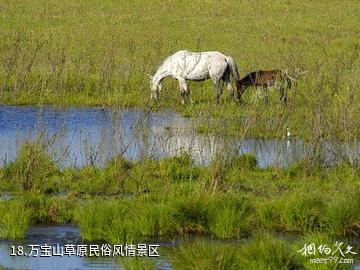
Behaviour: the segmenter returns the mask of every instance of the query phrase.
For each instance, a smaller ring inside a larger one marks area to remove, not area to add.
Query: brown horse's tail
[[[226,56],[226,60],[228,64],[230,71],[230,72],[233,77],[235,81],[236,86],[238,95],[239,98],[242,92],[242,88],[241,85],[239,81],[239,77],[238,68],[236,63],[232,56]]]

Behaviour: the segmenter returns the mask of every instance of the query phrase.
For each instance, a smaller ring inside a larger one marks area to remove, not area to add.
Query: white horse
[[[237,65],[233,58],[216,51],[202,52],[190,52],[186,50],[181,50],[166,58],[151,78],[151,98],[154,100],[158,99],[159,93],[162,88],[162,80],[166,77],[170,76],[178,80],[180,88],[180,92],[182,99],[182,104],[185,104],[185,96],[189,99],[191,103],[193,102],[190,96],[190,91],[187,82],[188,80],[197,81],[206,80],[210,78],[214,83],[216,92],[216,100],[218,103],[221,93],[221,79],[225,82],[231,97],[234,98],[234,91],[231,84],[230,78],[230,74],[232,75],[235,81],[237,89],[237,97],[239,100],[241,95],[240,90],[241,88],[238,82],[239,77]]]

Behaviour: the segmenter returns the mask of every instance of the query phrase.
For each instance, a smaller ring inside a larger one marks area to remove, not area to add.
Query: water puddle
[[[12,250],[12,246],[16,247],[21,246],[25,247],[23,252],[29,255],[31,251],[28,245],[37,245],[42,246],[46,244],[50,246],[56,245],[58,244],[62,246],[66,244],[80,244],[80,234],[79,229],[75,226],[65,225],[67,226],[36,226],[30,228],[25,240],[17,242],[4,241],[0,241],[0,270],[1,266],[6,269],[35,269],[87,269],[117,269],[119,268],[114,259],[105,257],[97,260],[85,257],[71,256],[54,256],[50,257],[30,256],[10,256]]]
[[[0,106],[0,165],[3,165],[16,158],[19,148],[25,141],[34,140],[42,134],[44,139],[50,146],[51,152],[60,162],[62,166],[82,166],[88,164],[102,165],[110,158],[120,154],[131,160],[143,159],[148,157],[159,158],[176,155],[185,151],[189,153],[198,164],[208,164],[217,153],[221,152],[241,154],[252,153],[257,159],[260,167],[275,166],[286,166],[304,157],[307,146],[301,140],[255,139],[245,139],[241,141],[237,139],[221,138],[211,135],[197,134],[195,120],[182,117],[176,113],[169,111],[148,113],[142,110],[133,109],[117,110],[108,108],[104,109],[96,107],[56,109],[52,107]],[[331,163],[344,155],[354,158],[358,157],[360,152],[360,143],[347,147],[329,144],[325,147],[326,157]]]
[[[0,241],[0,269],[36,270],[41,269],[95,269],[99,270],[112,269],[123,269],[120,261],[125,259],[121,257],[108,257],[104,256],[94,257],[81,257],[76,255],[68,256],[62,256],[40,257],[41,250],[38,256],[31,255],[31,246],[36,246],[40,251],[45,245],[53,247],[70,245],[74,245],[77,251],[79,245],[87,245],[88,249],[90,245],[100,246],[103,244],[95,243],[82,243],[79,230],[75,225],[38,225],[30,228],[25,239],[21,241]],[[171,264],[172,260],[171,248],[187,241],[200,240],[211,243],[217,242],[229,245],[239,246],[247,241],[246,239],[234,240],[224,240],[210,239],[204,236],[187,236],[177,239],[152,241],[145,243],[148,245],[159,245],[159,257],[151,258],[153,259],[157,269],[169,270],[173,269]],[[274,237],[291,243],[297,240],[299,236],[292,234],[275,234]],[[24,252],[27,256],[9,256],[13,251],[13,246],[17,247],[21,246],[24,247]],[[356,264],[353,269],[360,270],[360,265]]]
[[[118,256],[101,256],[101,246],[107,243],[86,243],[82,242],[79,229],[74,225],[37,225],[30,228],[24,240],[18,241],[12,241],[0,240],[0,269],[34,270],[45,269],[95,269],[99,270],[112,269],[123,269],[121,262],[125,258]],[[158,246],[158,257],[151,257],[158,269],[172,269],[167,250],[177,242],[163,241],[156,241],[154,242],[146,242],[142,243],[149,249],[149,245]],[[65,249],[66,245],[74,245],[76,255],[66,255]],[[90,244],[99,250],[99,256],[95,256],[89,257]],[[86,246],[88,256],[81,256],[78,254],[79,246]],[[39,256],[47,253],[42,250],[49,245],[51,248],[51,256]],[[21,255],[12,256],[11,254],[19,254],[18,247],[23,247]],[[123,248],[125,251],[125,244],[119,243]],[[60,247],[64,249],[60,253],[59,250]],[[63,254],[63,256],[53,255],[55,254]],[[109,246],[113,249],[114,245]]]

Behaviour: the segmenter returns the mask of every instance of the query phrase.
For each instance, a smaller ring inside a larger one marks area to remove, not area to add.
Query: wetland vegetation
[[[294,233],[303,240],[300,236],[326,239],[331,242],[335,239],[357,239],[360,232],[360,207],[359,170],[346,163],[333,167],[307,167],[303,161],[285,168],[272,167],[260,169],[255,158],[250,154],[232,158],[220,157],[207,166],[196,166],[188,154],[156,160],[149,159],[136,161],[130,161],[120,157],[113,158],[105,167],[87,166],[79,168],[59,168],[40,145],[28,143],[22,147],[16,160],[0,169],[0,181],[1,191],[12,195],[7,199],[0,202],[1,238],[18,239],[24,237],[29,226],[33,224],[58,224],[69,223],[78,225],[83,239],[90,242],[103,241],[111,243],[122,243],[198,235],[218,239],[250,239],[236,247],[221,242],[210,244],[197,241],[173,248],[174,266],[182,270],[181,265],[195,269],[199,263],[206,268],[212,266],[218,269],[247,269],[254,266],[264,270],[264,265],[272,265],[270,269],[301,269],[306,262],[296,252],[300,242],[293,243],[273,237],[274,233]],[[251,259],[256,248],[262,257],[258,260]],[[141,265],[145,262],[140,260],[132,263]],[[209,252],[215,256],[205,256]],[[122,263],[131,263],[130,259]]]
[[[213,239],[211,243],[202,240],[190,241],[171,248],[172,266],[176,269],[315,269],[328,269],[326,265],[313,265],[297,252],[306,241],[334,245],[335,239],[345,239],[353,244],[360,238],[360,161],[335,149],[334,155],[341,157],[336,165],[325,162],[325,148],[330,143],[342,143],[346,149],[357,144],[360,133],[360,63],[359,30],[360,4],[357,0],[307,1],[280,0],[246,1],[97,1],[0,1],[0,102],[5,105],[102,106],[113,108],[139,108],[148,111],[174,111],[196,120],[196,132],[222,138],[271,138],[306,141],[306,154],[302,160],[283,168],[272,166],[260,168],[255,157],[248,154],[235,157],[225,150],[217,152],[208,164],[197,164],[189,153],[157,159],[148,156],[135,160],[127,159],[120,153],[101,166],[91,162],[81,167],[62,166],[48,150],[46,139],[30,141],[22,145],[15,159],[4,163],[0,170],[0,239],[23,239],[32,224],[77,224],[85,241],[116,243],[161,239],[184,238],[194,235]],[[278,93],[270,92],[270,104],[254,101],[255,89],[247,89],[241,105],[229,99],[225,88],[219,105],[215,102],[212,82],[189,83],[194,104],[181,105],[177,81],[166,80],[158,102],[150,101],[149,74],[153,74],[162,60],[179,49],[195,51],[218,50],[235,58],[241,77],[253,70],[287,69],[292,76],[299,69],[306,72],[291,87],[287,106],[278,102]],[[126,269],[152,269],[157,267],[155,261],[139,258],[128,258],[121,262]],[[298,236],[294,242],[276,237],[278,233]],[[352,265],[336,264],[330,269],[348,269]],[[240,245],[232,245],[229,241],[238,241]],[[288,127],[292,136],[285,137]]]
[[[123,106],[150,107],[154,110],[175,109],[185,115],[195,117],[203,121],[198,128],[203,132],[224,132],[230,136],[273,137],[283,137],[287,127],[291,129],[293,135],[311,140],[336,137],[345,140],[357,138],[359,134],[359,72],[358,19],[360,8],[358,1],[331,1],[331,9],[327,1],[308,2],[288,1],[263,1],[254,7],[254,3],[245,1],[209,2],[152,1],[131,3],[92,0],[84,2],[61,3],[54,1],[1,2],[0,79],[1,102],[7,104],[34,104]],[[288,107],[278,103],[277,93],[272,94],[271,105],[257,104],[253,101],[254,89],[249,89],[244,96],[243,106],[228,100],[226,92],[220,105],[215,104],[212,82],[191,83],[190,87],[195,104],[181,107],[177,81],[167,80],[158,103],[150,103],[150,88],[148,74],[153,74],[163,58],[182,48],[194,51],[218,50],[234,57],[239,67],[240,78],[250,71],[261,69],[288,69],[292,75],[296,67],[307,71],[290,90]],[[208,123],[209,117],[213,117],[215,121]]]
[[[304,162],[299,162],[287,168],[258,168],[255,158],[250,155],[245,155],[229,159],[220,158],[208,166],[196,166],[187,154],[159,160],[128,161],[120,157],[112,159],[105,167],[85,166],[81,168],[58,168],[41,147],[35,144],[28,144],[23,146],[17,159],[0,170],[1,191],[13,194],[11,198],[1,202],[2,212],[2,233],[6,236],[14,238],[23,236],[26,231],[26,224],[37,223],[78,223],[85,240],[105,240],[112,242],[139,239],[150,237],[179,235],[195,233],[212,235],[218,238],[241,238],[263,230],[308,233],[321,232],[333,235],[355,237],[359,235],[360,204],[359,199],[359,171],[347,164],[325,168],[306,168]],[[11,232],[17,227],[12,224],[20,220],[24,220],[18,224],[18,233]]]

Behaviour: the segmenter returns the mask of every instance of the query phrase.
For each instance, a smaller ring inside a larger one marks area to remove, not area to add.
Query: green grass
[[[33,224],[57,224],[70,223],[74,220],[73,216],[74,208],[77,204],[76,203],[76,198],[70,194],[66,196],[51,196],[47,194],[41,194],[30,192],[28,193],[24,193],[16,196],[14,200],[20,201],[22,204],[24,209],[27,210],[27,209],[32,211],[31,219]]]
[[[259,234],[253,239],[252,239],[241,248],[240,255],[240,269],[282,269],[284,270],[289,269],[304,269],[300,261],[297,257],[294,251],[291,249],[289,244],[282,240],[279,240],[270,235],[266,234]]]
[[[309,257],[301,256],[298,251],[305,243],[314,242],[318,245],[324,243],[332,247],[342,239],[358,239],[360,218],[359,213],[360,184],[359,177],[352,166],[344,164],[308,174],[304,173],[302,162],[285,169],[275,168],[259,169],[254,157],[248,155],[232,158],[216,160],[208,166],[195,166],[187,154],[176,157],[160,160],[128,161],[120,157],[115,158],[102,168],[92,167],[60,169],[53,163],[54,174],[39,174],[44,168],[40,163],[29,171],[29,175],[43,175],[43,182],[48,184],[48,189],[24,190],[16,183],[22,183],[22,178],[13,178],[12,185],[4,186],[3,190],[14,196],[8,201],[0,201],[0,238],[11,239],[23,238],[29,226],[36,223],[58,224],[69,223],[78,225],[83,239],[92,242],[101,241],[111,243],[134,243],[156,239],[185,239],[194,236],[216,241],[187,241],[170,249],[169,254],[174,269],[315,269],[328,269],[324,266],[309,263]],[[155,261],[138,258],[129,258],[118,262],[126,269],[152,269],[157,267]],[[0,170],[8,172],[11,167],[12,174],[1,172],[0,182],[9,181],[9,177],[24,169],[18,165],[20,160],[16,160]],[[329,269],[348,269],[350,265],[332,264]],[[32,160],[34,156],[18,156],[25,165],[28,159]],[[50,193],[47,190],[60,191],[64,194]],[[290,240],[294,231],[297,241]],[[40,159],[47,165],[47,159]],[[57,181],[47,181],[56,177]]]
[[[26,233],[31,222],[31,218],[33,214],[31,210],[27,208],[20,202],[0,202],[0,239],[20,239],[25,237]]]
[[[181,244],[173,250],[172,254],[174,258],[174,269],[250,269],[269,270],[292,269],[296,270],[301,269],[305,269],[302,261],[290,244],[283,240],[279,240],[268,234],[261,233],[254,238],[249,239],[245,241],[230,244],[219,241],[215,241],[211,243],[201,240],[194,240],[196,241]]]
[[[359,161],[346,159],[343,164],[331,168],[323,166],[324,150],[328,141],[341,141],[349,145],[359,137],[360,93],[360,48],[358,44],[360,5],[356,0],[307,1],[283,0],[241,1],[131,1],[59,1],[31,0],[26,1],[0,1],[0,100],[1,104],[72,105],[91,105],[150,108],[154,111],[172,109],[187,117],[196,118],[197,132],[210,134],[222,138],[285,138],[286,128],[291,128],[291,136],[307,140],[310,146],[304,160],[284,169],[276,168],[259,169],[253,156],[230,158],[227,150],[207,167],[195,165],[187,154],[172,158],[131,162],[121,157],[115,158],[104,167],[60,168],[42,143],[27,143],[20,149],[17,159],[0,170],[0,190],[14,196],[8,201],[0,201],[0,238],[11,239],[24,238],[29,225],[39,223],[77,223],[85,240],[117,243],[197,234],[220,239],[251,237],[239,246],[218,243],[196,242],[174,248],[174,269],[315,269],[347,269],[346,265],[312,265],[297,252],[305,242],[332,243],[339,237],[360,237],[360,202]],[[218,50],[234,57],[238,63],[240,76],[257,69],[288,69],[291,75],[297,67],[307,71],[290,90],[288,106],[278,103],[278,93],[271,91],[269,105],[253,100],[255,89],[245,91],[242,105],[229,100],[225,90],[219,104],[215,104],[213,84],[209,81],[190,83],[191,94],[195,103],[181,106],[177,81],[166,79],[159,102],[151,102],[148,73],[153,74],[160,63],[169,55],[180,49],[197,51]],[[262,232],[304,233],[305,237],[293,245]],[[153,269],[153,261],[129,259],[119,262],[127,269]]]
[[[34,142],[25,142],[22,146],[15,161],[1,170],[2,181],[5,186],[12,186],[20,190],[50,193],[56,191],[56,179],[53,177],[59,175],[59,170],[56,166],[52,158],[48,155],[46,147],[40,143]]]
[[[340,258],[353,259],[356,264],[359,259],[358,253],[357,255],[351,254],[346,254],[343,258],[339,251],[336,250],[339,246],[344,253],[348,244],[354,248],[354,244],[348,243],[348,241],[341,239],[335,239],[324,234],[318,233],[313,233],[305,235],[299,239],[294,243],[292,248],[296,251],[296,257],[302,262],[306,269],[315,269],[319,270],[326,269],[339,270],[352,269],[353,264],[339,263],[318,264],[310,263],[310,258],[327,258],[330,256],[325,254],[323,249],[323,254],[321,254],[318,248],[321,247],[326,248],[332,252],[334,252],[333,256]],[[307,256],[303,255],[303,249],[305,245],[309,245],[314,244],[317,249],[314,255],[307,254]]]
[[[125,220],[124,216],[129,213],[129,203],[123,200],[121,200],[116,203],[110,201],[98,200],[94,200],[77,207],[75,214],[75,219],[81,230],[83,238],[90,241],[99,240],[106,240],[114,242],[120,242],[133,240],[133,234],[134,227]]]
[[[173,252],[174,261],[173,265],[175,269],[219,269],[239,269],[239,262],[235,247],[231,245],[222,244],[214,243],[210,244],[205,241],[194,241],[196,242],[182,244],[177,247]]]
[[[240,242],[233,242],[211,241],[201,240],[185,241],[172,249],[170,257],[173,259],[173,265],[175,269],[246,269],[272,270],[289,269],[295,270],[306,269],[332,269],[337,270],[344,269],[352,269],[353,264],[339,263],[329,263],[317,264],[309,262],[311,258],[328,258],[329,256],[324,253],[320,254],[318,247],[325,247],[335,251],[340,242],[344,242],[341,247],[344,252],[348,244],[346,241],[332,238],[322,234],[307,234],[295,240],[283,239],[268,233],[260,233],[253,237]],[[317,249],[315,251],[316,255],[302,255],[304,244],[309,245],[313,243]],[[344,258],[353,259],[356,264],[359,255],[348,254]]]
[[[216,237],[223,238],[231,238],[235,237],[239,238],[248,236],[256,227],[256,216],[252,213],[254,213],[255,209],[254,205],[251,199],[234,193],[230,193],[225,195],[219,196],[214,201],[212,205],[211,212],[211,218],[209,226],[211,234],[215,235]]]
[[[287,127],[291,128],[292,134],[317,143],[320,139],[336,137],[345,140],[359,135],[357,120],[359,113],[359,49],[356,30],[359,26],[360,4],[354,0],[345,2],[339,0],[310,2],[262,0],[256,4],[246,1],[209,2],[195,1],[179,1],[163,3],[157,0],[129,4],[125,1],[105,2],[94,0],[82,2],[61,3],[57,1],[32,0],[25,3],[14,1],[0,3],[2,38],[0,45],[0,84],[1,102],[8,104],[106,105],[148,107],[158,110],[173,108],[185,115],[195,117],[199,120],[199,132],[217,132],[239,137],[247,136],[260,137],[283,137]],[[166,80],[160,102],[154,104],[149,101],[150,94],[148,73],[153,74],[160,63],[170,54],[184,48],[197,51],[218,50],[235,57],[239,67],[240,76],[257,69],[289,69],[293,74],[295,66],[308,71],[291,89],[288,107],[277,102],[278,93],[271,93],[271,104],[264,106],[263,102],[256,104],[252,101],[255,90],[251,88],[244,94],[244,106],[229,101],[225,92],[220,105],[214,103],[214,90],[211,81],[190,84],[195,105],[181,106],[177,82]],[[216,120],[209,121],[210,116]]]
[[[329,230],[334,234],[346,236],[353,235],[360,236],[360,211],[359,194],[359,190],[351,191],[350,190],[346,197],[337,196],[336,201],[332,201],[327,214],[329,226]],[[350,205],[349,202],[353,202]]]
[[[39,152],[36,144],[26,144],[19,153],[32,153],[19,155],[17,159],[0,170],[0,181],[2,190],[13,195],[9,202],[3,202],[4,207],[10,203],[19,203],[24,210],[29,212],[31,223],[75,223],[79,225],[83,238],[90,241],[105,240],[113,243],[158,237],[171,237],[175,235],[204,234],[219,238],[243,238],[265,229],[273,231],[305,233],[320,232],[345,237],[358,237],[360,220],[359,202],[360,186],[358,171],[351,166],[344,164],[315,171],[310,174],[304,173],[303,161],[286,169],[275,168],[259,169],[255,158],[249,155],[224,159],[217,159],[208,166],[196,166],[187,154],[161,160],[128,161],[120,157],[112,159],[103,168],[91,166],[80,168],[60,168],[47,157],[45,149]],[[40,188],[24,189],[24,179],[33,179],[28,183],[41,183]],[[24,165],[30,162],[37,165],[27,167],[24,174]]]
[[[154,261],[150,259],[147,257],[126,257],[128,258],[123,258],[120,260],[119,261],[120,266],[121,264],[122,269],[129,270],[151,270],[156,269]]]

